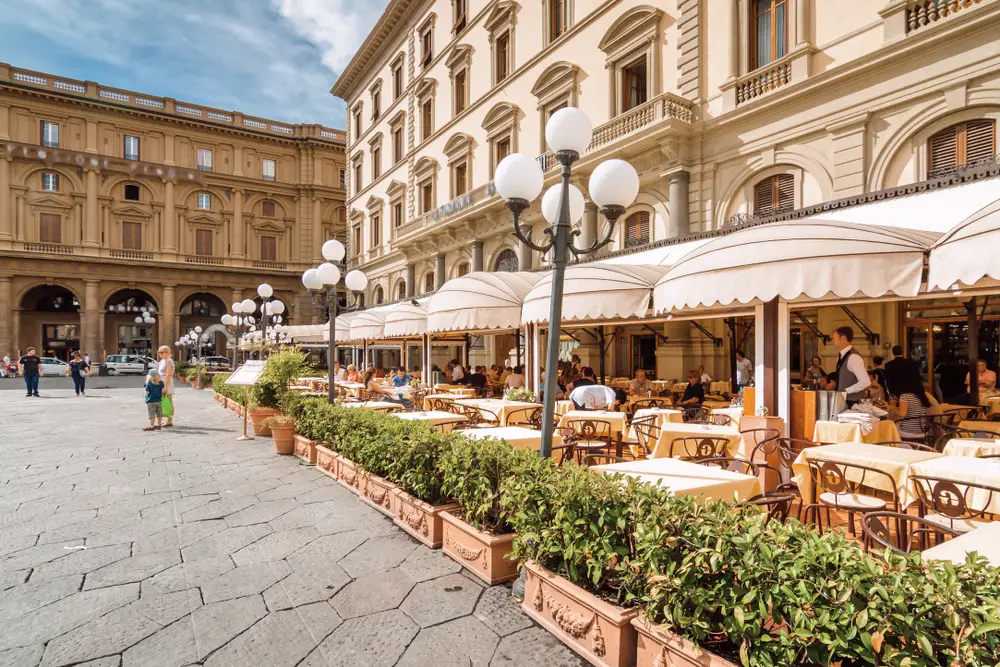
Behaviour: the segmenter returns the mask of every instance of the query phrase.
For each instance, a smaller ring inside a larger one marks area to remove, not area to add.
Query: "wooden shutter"
[[[381,220],[379,215],[374,215],[371,219],[371,239],[373,248],[377,247],[381,245]]]
[[[262,236],[260,239],[260,243],[261,259],[265,261],[276,261],[277,258],[276,237],[272,236]]]
[[[142,223],[125,221],[122,224],[122,249],[137,250],[142,250]]]
[[[956,167],[958,163],[958,145],[959,131],[962,126],[961,124],[946,129],[932,136],[929,142],[929,172],[935,172]]]
[[[39,213],[39,239],[41,243],[61,244],[61,216],[57,214]]]
[[[268,200],[266,200],[261,203],[261,215],[264,217],[275,217],[275,202]]]
[[[213,254],[212,241],[212,231],[207,229],[195,229],[195,255],[210,256]]]
[[[794,176],[790,174],[779,174],[762,181],[755,185],[754,192],[754,213],[766,213],[793,209],[795,204],[794,193]]]
[[[995,128],[995,121],[990,119],[979,119],[965,123],[965,159],[963,164],[970,164],[993,157],[996,153]]]
[[[760,182],[755,186],[754,193],[754,210],[756,213],[765,212],[772,210],[774,201],[773,190],[773,182],[771,177]]]
[[[626,245],[628,247],[648,243],[650,239],[650,214],[646,211],[640,211],[629,216],[626,221],[626,228],[627,232]]]
[[[789,210],[794,209],[794,176],[790,174],[780,174],[775,177],[776,210]]]

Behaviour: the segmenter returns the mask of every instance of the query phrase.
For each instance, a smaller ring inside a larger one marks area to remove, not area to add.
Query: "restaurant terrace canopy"
[[[668,266],[624,265],[600,262],[572,265],[566,269],[561,321],[621,320],[646,316],[649,307],[652,287],[666,273]],[[553,275],[546,272],[530,291],[524,300],[521,318],[522,325],[549,321]]]
[[[542,277],[541,273],[517,272],[475,272],[448,281],[431,297],[428,306],[428,332],[510,330],[520,327],[522,306],[526,296]]]
[[[429,298],[413,301],[403,301],[392,305],[385,318],[384,331],[385,338],[419,337],[427,333],[427,305]]]
[[[812,299],[864,297],[875,298],[890,295],[913,298],[920,290],[924,259],[939,233],[807,218],[759,225],[740,230],[713,240],[694,250],[669,269],[654,287],[654,310],[658,314],[694,309],[767,302],[779,297],[791,302],[804,296]]]
[[[355,313],[350,322],[350,339],[355,341],[372,340],[379,340],[385,338],[385,327],[386,317],[390,310],[390,306],[380,306]]]
[[[959,282],[971,287],[985,278],[1000,280],[1000,226],[1000,192],[998,199],[970,216],[941,237],[930,251],[927,290],[946,289]]]
[[[319,343],[324,341],[324,333],[327,328],[325,324],[318,324],[316,325],[301,325],[287,326],[281,331],[292,341],[296,343]]]
[[[351,320],[359,313],[352,312],[336,316],[335,329],[335,342],[340,343],[346,343],[352,341],[350,330],[350,326]],[[329,323],[323,325],[324,329],[324,342],[329,342]]]

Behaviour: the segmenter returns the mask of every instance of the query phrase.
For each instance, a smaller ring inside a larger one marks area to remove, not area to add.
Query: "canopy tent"
[[[385,338],[384,330],[387,316],[390,311],[391,306],[379,306],[355,313],[350,322],[350,339],[355,341],[368,340],[379,340]]]
[[[698,308],[767,302],[779,296],[789,302],[803,296],[818,299],[831,295],[846,298],[862,295],[873,298],[891,294],[904,297],[916,296],[920,289],[924,257],[938,237],[939,233],[807,218],[755,226],[717,238],[694,250],[669,269],[654,287],[654,311],[659,314]]]
[[[1000,254],[996,253],[1000,245],[1000,191],[995,200],[961,222],[940,238],[930,250],[927,290],[932,292],[935,288],[946,289],[959,282],[969,286],[979,283],[985,278],[1000,280]]]
[[[287,335],[293,343],[316,343],[323,342],[324,338],[324,333],[327,328],[325,324],[319,324],[315,325],[301,325],[287,326],[283,328],[282,333]]]
[[[356,339],[351,338],[350,326],[351,322],[358,312],[351,312],[336,316],[335,329],[335,342],[340,343],[349,343]],[[324,342],[329,342],[329,323],[323,325],[324,329]]]
[[[628,265],[599,262],[571,265],[566,269],[561,321],[617,320],[645,316],[649,307],[651,291],[657,280],[663,277],[668,267],[661,266]],[[521,324],[530,324],[549,321],[551,305],[552,273],[545,273],[525,297],[521,317]]]
[[[389,311],[385,318],[384,329],[384,338],[418,337],[427,333],[427,321],[428,315],[427,308],[429,297],[414,301],[405,301],[394,304]]]
[[[427,308],[427,329],[428,333],[450,331],[482,331],[502,329],[514,329],[520,326],[522,305],[526,296],[542,277],[541,273],[517,272],[474,272],[447,282],[430,298]]]

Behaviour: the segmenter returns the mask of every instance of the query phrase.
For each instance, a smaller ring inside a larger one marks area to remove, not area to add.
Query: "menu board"
[[[251,386],[256,384],[264,368],[265,362],[261,360],[249,360],[237,368],[226,381],[226,385]]]

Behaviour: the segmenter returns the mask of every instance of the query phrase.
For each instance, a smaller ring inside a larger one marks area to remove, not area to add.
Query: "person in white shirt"
[[[9,353],[5,353],[0,364],[0,377],[6,377],[7,373],[7,369],[11,364]]]
[[[576,409],[585,410],[589,410],[612,409],[616,400],[616,396],[614,391],[606,386],[595,384],[576,387],[571,391],[569,397]]]
[[[340,363],[335,361],[334,364],[334,377],[336,382],[345,382],[347,379],[347,374],[345,369],[341,367]]]
[[[525,386],[525,378],[523,374],[523,366],[516,366],[511,374],[508,375],[505,382],[505,386],[510,389],[517,388]]]
[[[839,356],[836,369],[837,391],[846,393],[848,408],[865,398],[865,391],[871,384],[864,360],[852,345],[854,333],[852,328],[848,326],[836,328],[831,337],[833,344],[839,349]]]
[[[712,381],[711,377],[705,372],[705,366],[699,366],[700,378],[700,383],[711,383]]]
[[[735,352],[736,359],[737,382],[740,387],[749,386],[753,377],[753,365],[740,349]]]
[[[461,364],[455,360],[451,363],[453,363],[452,375],[451,379],[454,384],[461,384],[463,379],[465,378],[465,371]]]

